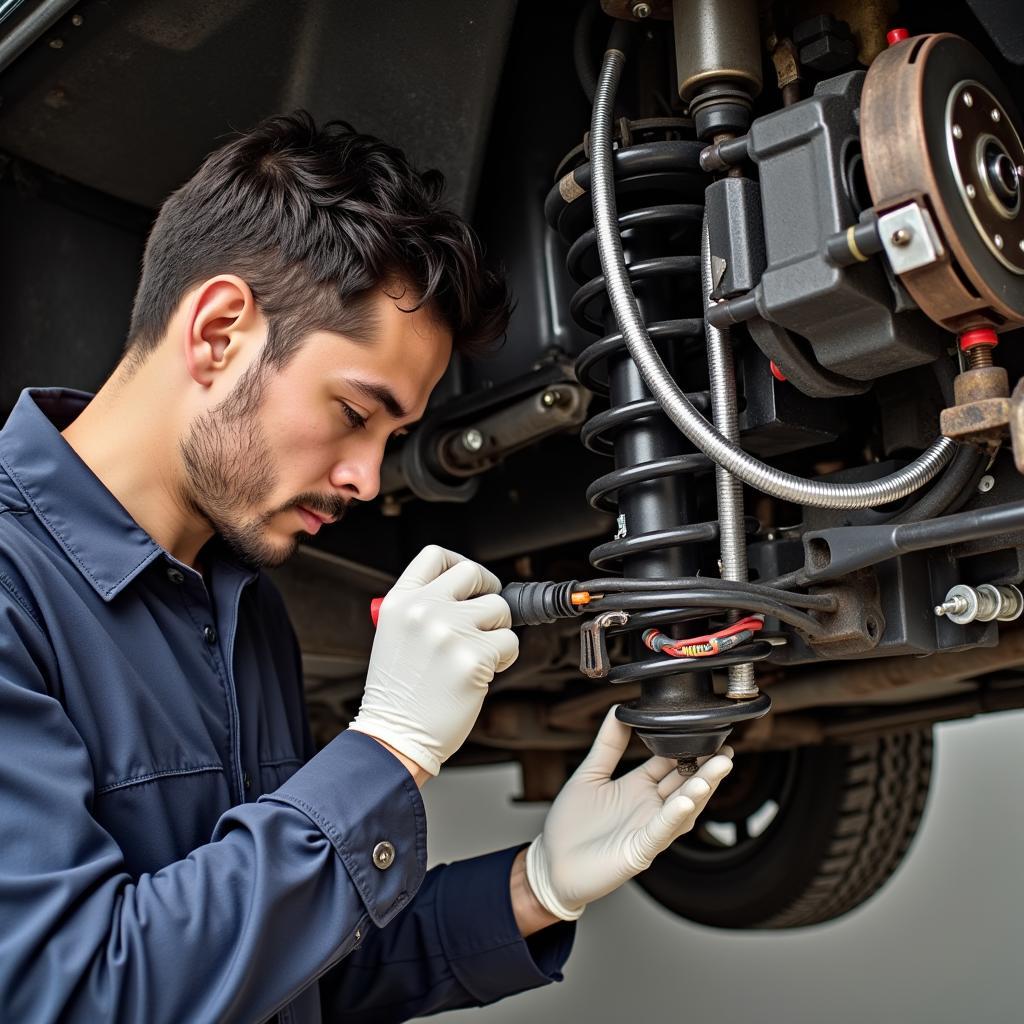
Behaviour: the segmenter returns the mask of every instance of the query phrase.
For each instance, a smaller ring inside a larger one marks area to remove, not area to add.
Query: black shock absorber
[[[713,464],[690,446],[652,398],[614,325],[599,265],[589,197],[590,165],[580,149],[568,155],[545,205],[547,220],[569,246],[566,266],[579,287],[571,302],[572,317],[585,329],[602,337],[577,358],[576,375],[591,390],[608,398],[609,408],[590,419],[580,436],[590,450],[613,456],[616,468],[593,482],[586,497],[595,508],[617,515],[617,535],[591,551],[591,563],[600,570],[618,569],[630,579],[661,580],[697,576],[699,545],[718,539],[718,520],[699,521],[698,498],[713,494]],[[704,412],[709,406],[698,254],[706,177],[698,166],[702,144],[695,140],[688,120],[662,118],[619,123],[620,144],[614,155],[619,224],[630,275],[642,313],[666,363],[693,403]],[[609,627],[609,633],[631,631],[635,661],[608,669],[608,682],[639,684],[640,696],[621,705],[617,716],[636,730],[653,753],[677,758],[682,771],[697,757],[717,751],[735,723],[762,716],[771,704],[766,696],[740,703],[715,696],[710,670],[766,657],[772,648],[766,643],[747,644],[739,653],[679,660],[646,650],[636,633],[655,625],[670,635],[693,633],[693,619],[708,618],[708,609],[651,607],[653,594],[627,620]]]

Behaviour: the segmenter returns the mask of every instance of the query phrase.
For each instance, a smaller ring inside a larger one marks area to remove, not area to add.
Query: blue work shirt
[[[23,392],[0,438],[0,1021],[257,1022],[278,1015],[282,1023],[398,1021],[448,1008],[478,1005],[558,979],[571,945],[573,927],[561,924],[523,940],[513,919],[508,881],[515,848],[425,871],[426,819],[419,791],[408,771],[372,738],[347,730],[314,754],[303,703],[299,649],[282,601],[269,579],[230,557],[216,538],[203,550],[208,579],[169,555],[138,525],[60,435],[92,397],[81,392],[50,389]],[[380,843],[391,843],[394,859],[374,858]]]

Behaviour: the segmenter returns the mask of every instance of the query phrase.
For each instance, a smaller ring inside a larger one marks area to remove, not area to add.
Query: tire
[[[876,738],[850,746],[826,746],[742,755],[693,832],[672,844],[637,881],[650,896],[676,914],[708,926],[737,929],[779,929],[812,925],[842,916],[875,895],[899,866],[920,824],[930,783],[933,741],[930,727]]]

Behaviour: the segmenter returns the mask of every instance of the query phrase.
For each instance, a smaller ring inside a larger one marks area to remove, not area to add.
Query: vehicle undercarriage
[[[437,542],[484,562],[505,581],[564,583],[579,599],[545,624],[523,627],[519,662],[495,680],[481,717],[455,763],[520,762],[525,800],[550,800],[584,752],[609,706],[635,728],[634,756],[665,752],[686,769],[729,739],[737,765],[695,833],[677,842],[639,881],[656,900],[687,918],[726,928],[785,928],[834,919],[871,897],[899,865],[919,824],[929,789],[933,724],[1024,706],[1024,561],[1024,357],[1024,232],[1020,106],[1024,32],[994,0],[956,4],[675,0],[431,5],[221,2],[0,3],[0,208],[3,212],[4,411],[24,385],[59,384],[95,389],[120,355],[145,232],[160,201],[229,130],[299,105],[383,136],[448,176],[451,200],[474,224],[519,301],[506,343],[493,356],[452,365],[421,424],[386,455],[380,493],[276,572],[302,643],[313,732],[324,743],[355,715],[373,634],[367,608],[422,545]]]

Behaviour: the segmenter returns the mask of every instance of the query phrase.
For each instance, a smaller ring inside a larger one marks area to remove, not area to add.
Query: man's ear
[[[194,292],[186,312],[184,345],[186,364],[190,375],[196,382],[206,386],[212,384],[217,374],[238,357],[260,316],[250,289],[244,280],[234,275],[220,275],[206,281]]]

